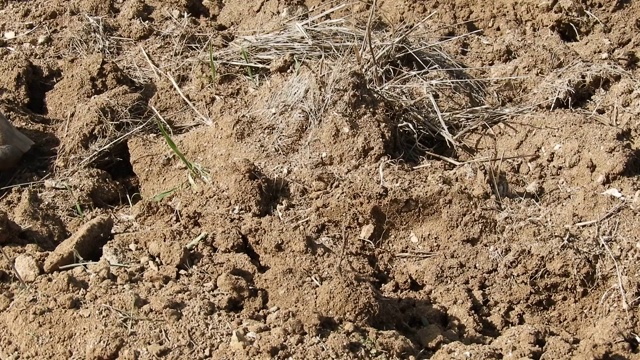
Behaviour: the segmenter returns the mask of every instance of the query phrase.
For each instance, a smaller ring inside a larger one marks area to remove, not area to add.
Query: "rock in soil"
[[[39,266],[35,259],[29,255],[23,254],[18,256],[15,260],[15,269],[20,276],[22,280],[28,283],[34,282],[41,271]]]
[[[45,262],[44,268],[45,272],[49,273],[57,270],[62,266],[70,264],[73,262],[76,254],[85,260],[96,258],[99,254],[99,250],[105,245],[109,238],[113,224],[112,218],[108,216],[100,216],[90,221],[80,228],[77,232],[57,246],[55,250],[49,255]]]
[[[241,307],[244,301],[250,294],[249,285],[245,279],[239,276],[225,273],[219,276],[216,281],[218,290],[224,295],[218,301],[218,307],[227,310],[232,310]]]
[[[32,146],[34,142],[15,128],[6,118],[1,112],[0,114],[0,170],[7,170],[16,165],[21,158],[23,154],[27,152]]]

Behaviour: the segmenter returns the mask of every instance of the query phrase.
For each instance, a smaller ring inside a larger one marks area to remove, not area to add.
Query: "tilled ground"
[[[499,123],[487,123],[460,137],[462,145],[453,153],[444,142],[433,147],[435,154],[411,157],[390,104],[365,85],[359,54],[326,84],[326,65],[286,56],[262,70],[226,63],[215,57],[241,36],[268,33],[290,25],[290,17],[320,14],[339,3],[318,1],[226,1],[156,0],[47,1],[0,1],[0,111],[36,143],[17,169],[0,174],[0,244],[7,256],[0,258],[0,359],[86,358],[93,359],[209,358],[224,359],[253,358],[620,359],[637,357],[639,343],[640,255],[640,87],[637,78],[640,5],[632,1],[466,1],[377,1],[372,31],[379,33],[418,24],[475,78],[486,78],[485,89],[499,107],[523,109]],[[356,2],[316,20],[345,17],[371,25],[369,5]],[[296,102],[282,96],[299,84],[311,84]],[[322,112],[311,103],[324,98]],[[166,138],[156,124],[163,118]]]

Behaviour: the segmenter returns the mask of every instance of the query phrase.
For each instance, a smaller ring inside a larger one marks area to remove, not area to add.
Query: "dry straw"
[[[462,136],[479,127],[494,125],[526,109],[490,105],[485,87],[489,81],[514,79],[479,78],[470,76],[467,69],[442,50],[443,41],[432,40],[432,36],[425,25],[430,15],[418,24],[391,31],[376,23],[373,6],[366,22],[359,22],[350,17],[337,17],[338,13],[348,6],[343,4],[301,21],[291,23],[286,27],[270,33],[239,37],[228,46],[203,60],[208,61],[215,58],[216,66],[223,65],[241,68],[252,67],[254,78],[256,72],[270,68],[271,64],[286,57],[292,57],[297,64],[303,62],[311,69],[316,78],[297,76],[297,81],[288,82],[296,89],[282,89],[279,101],[283,104],[297,103],[285,96],[299,94],[302,86],[299,81],[306,79],[330,85],[336,73],[346,73],[353,69],[354,64],[362,74],[366,88],[392,110],[392,121],[401,133],[405,143],[401,145],[408,157],[416,159],[433,151],[433,147],[445,144],[450,148],[463,148]],[[313,103],[303,105],[312,120],[321,119],[330,102],[341,100],[332,98],[330,86],[324,85],[323,95],[308,97]]]
[[[550,73],[541,81],[539,86],[533,91],[534,102],[544,105],[552,110],[556,108],[567,108],[571,109],[575,106],[579,106],[580,102],[589,100],[595,94],[597,90],[625,77],[629,79],[632,75],[617,65],[606,63],[586,63],[582,61],[576,61],[568,66],[560,68]]]

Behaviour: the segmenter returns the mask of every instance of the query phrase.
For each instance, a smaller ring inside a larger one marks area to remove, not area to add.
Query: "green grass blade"
[[[248,53],[244,47],[241,48],[242,55],[244,59],[247,64],[246,69],[248,75],[253,82],[257,84],[257,82],[253,75],[253,71],[251,66],[248,64],[250,64],[249,57]]]
[[[179,150],[177,146],[168,133],[166,129],[163,124],[159,121],[156,122],[166,142],[171,149],[187,167],[192,174],[197,175],[194,167],[192,163],[187,160],[183,153]]]
[[[68,192],[69,191],[71,195],[75,200],[75,203],[74,208],[77,214],[80,218],[84,219],[85,215],[81,205],[79,202],[70,186],[66,183],[62,183]]]
[[[152,200],[156,202],[159,202],[168,197],[174,194],[178,189],[178,187],[175,187],[169,190],[165,191],[164,191],[152,197]]]

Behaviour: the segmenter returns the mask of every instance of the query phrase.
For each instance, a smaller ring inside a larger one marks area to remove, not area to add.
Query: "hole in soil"
[[[130,158],[128,143],[124,142],[114,146],[108,151],[100,155],[95,161],[95,167],[108,173],[112,180],[116,181],[121,184],[123,193],[127,195],[127,199],[121,199],[124,203],[128,202],[132,205],[141,200],[138,178],[133,169]]]
[[[601,358],[603,360],[625,360],[629,359],[627,356],[615,353],[610,352],[606,352]]]
[[[415,133],[398,128],[392,135],[390,140],[386,144],[385,153],[394,159],[399,159],[411,165],[418,165],[424,157],[428,157],[427,152],[446,157],[455,159],[457,156],[455,149],[448,146],[444,140],[438,140],[425,134],[417,138]]]
[[[634,177],[640,175],[640,149],[634,149],[624,165],[623,175],[627,177]]]
[[[421,284],[411,277],[410,278],[409,290],[416,292],[420,291],[424,289],[424,285]]]
[[[613,3],[615,4],[612,10],[613,11],[618,11],[622,9],[631,3],[631,0],[617,0]]]
[[[573,105],[578,107],[582,107],[588,103],[599,88],[608,91],[611,85],[611,81],[608,79],[599,77],[595,77],[594,79],[588,82],[581,82],[581,86],[576,89],[575,94],[573,101]]]
[[[443,119],[441,114],[485,105],[486,91],[485,86],[476,81],[466,71],[464,65],[454,61],[435,52],[423,51],[416,51],[400,56],[385,68],[380,77],[391,79],[400,78],[408,72],[424,74],[422,81],[446,82],[451,85],[446,90],[439,88],[428,93],[434,98],[428,100],[414,97],[415,94],[407,92],[404,95],[413,101],[399,101],[380,98],[385,104],[388,111],[385,118],[393,130],[385,147],[387,154],[397,159],[414,164],[420,161],[428,152],[450,158],[455,158],[455,152],[446,141],[444,133],[448,132],[453,135],[464,129],[466,125],[454,119]],[[442,122],[446,123],[447,130],[443,128]]]
[[[363,347],[363,346],[362,342],[356,341],[350,341],[346,346],[347,350],[351,352],[352,354],[356,354],[361,351],[362,351]]]
[[[535,301],[533,303],[534,306],[538,307],[543,310],[548,310],[553,306],[555,305],[555,301],[548,295],[541,297]],[[554,288],[553,292],[557,292]]]
[[[562,41],[567,42],[578,42],[581,35],[577,27],[571,22],[564,19],[556,20],[556,24],[552,25],[551,30],[558,33]]]
[[[483,35],[483,33],[480,28],[476,25],[476,23],[472,21],[468,21],[465,25],[468,33],[475,32],[479,32],[478,35]]]
[[[376,205],[371,208],[370,214],[373,220],[375,225],[374,232],[372,235],[372,239],[373,239],[375,243],[378,243],[387,239],[389,235],[386,228],[387,222],[387,218],[388,220],[386,213],[378,206]]]
[[[102,247],[100,247],[94,251],[89,255],[82,259],[84,261],[94,261],[96,262],[101,260],[103,254]]]
[[[261,205],[263,216],[273,215],[281,199],[290,197],[289,185],[285,179],[277,177],[273,179],[265,177],[260,172],[254,175],[259,178],[261,177],[265,180],[261,195]]]
[[[247,236],[243,234],[240,234],[243,243],[244,251],[251,260],[252,264],[255,266],[259,273],[264,273],[269,270],[269,267],[261,264],[260,260],[260,256],[254,249],[249,240]]]
[[[45,97],[47,92],[53,89],[56,77],[60,76],[60,72],[55,72],[45,77],[42,68],[34,66],[32,70],[33,72],[32,77],[28,79],[28,83],[27,84],[29,100],[27,104],[27,108],[36,114],[45,115],[47,114],[47,110]]]
[[[640,63],[640,58],[637,56],[635,52],[631,51],[627,51],[626,53],[625,51],[624,57],[626,57],[625,67],[629,69],[636,69],[638,66],[639,61]]]
[[[331,332],[332,332],[336,331],[339,327],[339,325],[334,318],[325,316],[319,316],[319,328],[320,336],[325,337],[329,336]]]
[[[187,12],[193,16],[194,17],[204,17],[208,18],[210,15],[209,9],[205,6],[203,5],[203,1],[199,1],[194,0],[187,2]]]
[[[596,76],[590,79],[584,77],[574,85],[572,90],[571,95],[568,99],[564,98],[563,99],[557,98],[554,104],[554,108],[564,108],[568,109],[573,108],[581,108],[587,105],[588,103],[599,89],[602,89],[607,92],[611,88],[612,79]]]
[[[119,180],[128,179],[132,177],[136,177],[130,159],[130,154],[127,142],[123,142],[114,146],[110,149],[99,156],[95,161],[95,167],[105,171],[111,175],[112,179]]]
[[[477,246],[480,241],[481,240],[477,237],[469,237],[464,239],[463,238],[463,242],[468,244],[472,246]]]
[[[406,323],[411,328],[416,329],[420,328],[424,326],[424,322],[422,318],[418,316],[413,315],[411,316],[410,316]]]
[[[640,344],[637,337],[635,336],[630,336],[625,339],[628,342],[631,349],[632,353],[636,354],[640,352]]]
[[[546,345],[546,340],[541,336],[540,336],[535,339],[534,343],[539,350],[534,352],[532,355],[534,359],[538,360],[542,358],[543,353],[542,349],[544,349]]]

